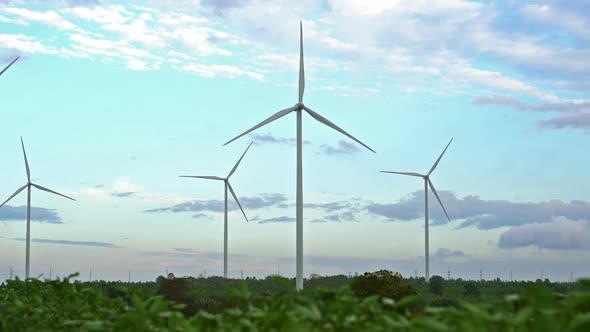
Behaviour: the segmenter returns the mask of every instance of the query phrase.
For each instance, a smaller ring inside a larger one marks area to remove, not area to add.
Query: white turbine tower
[[[280,111],[229,141],[224,144],[225,145],[255,130],[280,118],[292,112],[296,112],[297,116],[296,120],[297,126],[297,165],[296,206],[296,290],[303,290],[303,193],[302,170],[302,111],[305,111],[317,121],[339,132],[355,141],[371,151],[375,151],[330,121],[303,104],[303,99],[305,84],[304,69],[302,23],[300,21],[300,55],[299,78],[299,89],[298,102],[293,106]]]
[[[21,57],[16,57],[14,60],[1,71],[0,72],[0,76],[10,67]]]
[[[26,237],[26,252],[25,275],[25,279],[29,279],[30,263],[30,234],[31,200],[31,192],[32,186],[40,190],[55,194],[69,199],[75,201],[75,199],[59,193],[52,190],[31,182],[31,179],[29,166],[22,137],[21,138],[21,144],[23,152],[24,158],[27,177],[27,183],[20,188],[5,201],[0,205],[0,209],[3,206],[27,187],[27,214]]]
[[[426,175],[413,172],[384,171],[380,171],[383,173],[389,173],[405,175],[418,177],[422,177],[424,181],[425,201],[425,274],[426,282],[430,281],[429,280],[429,231],[428,208],[428,186],[432,190],[448,220],[451,221],[440,198],[437,192],[430,179],[430,176],[433,172],[452,141],[452,138]]]
[[[179,177],[194,178],[198,178],[203,179],[224,181],[224,248],[224,278],[227,278],[228,270],[228,189],[248,222],[248,219],[244,211],[241,206],[237,197],[228,179],[233,175],[241,161],[252,144],[251,142],[247,148],[226,177],[224,178],[216,176],[193,176],[183,175]]]

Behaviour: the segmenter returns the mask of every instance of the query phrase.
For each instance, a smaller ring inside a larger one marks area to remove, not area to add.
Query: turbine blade
[[[0,76],[10,67],[21,57],[19,56],[17,57],[7,66],[0,72]]]
[[[0,205],[0,209],[3,206],[13,198],[21,192],[28,186],[26,185],[25,185],[20,188],[13,194]]]
[[[216,176],[196,176],[182,175],[178,177],[193,178],[207,179],[212,180],[224,180],[226,179]]]
[[[21,144],[23,152],[26,169],[26,171],[28,182],[30,182],[30,170],[27,157],[26,154],[24,145],[22,137],[21,138]]]
[[[76,200],[70,197],[59,193],[44,187],[33,183],[30,184],[35,187],[37,187],[36,188],[47,192],[52,193],[56,195],[58,195],[71,200],[76,201]]]
[[[419,177],[424,177],[424,175],[418,173],[412,172],[406,172],[388,171],[380,171],[383,173],[390,173],[404,175]]]
[[[427,175],[429,175],[434,171],[442,157],[451,143],[453,139],[451,139],[441,154],[435,162],[430,170]]]
[[[243,214],[247,222],[249,221],[238,199],[231,185],[228,180],[227,184],[231,194],[235,200]]]
[[[443,210],[448,220],[450,221],[450,219],[442,202],[439,196],[430,179],[428,179],[428,183],[430,188],[434,194]]]
[[[227,177],[229,180],[229,178],[236,170],[241,161],[250,147],[253,143],[252,141],[248,146],[247,148],[239,159],[230,172]]]
[[[299,103],[302,103],[305,87],[304,63],[303,46],[303,44],[302,21],[300,21],[300,56],[299,77]]]
[[[285,109],[278,112],[261,122],[250,129],[237,136],[224,144],[223,143],[224,146],[245,135],[269,123],[282,117],[291,112],[295,109],[295,107],[291,107],[286,109]]]
[[[350,138],[363,146],[374,153],[376,153],[375,151],[342,129],[337,126],[333,123],[319,114],[315,112],[306,106],[303,106],[304,110],[308,112],[314,119],[339,132]]]

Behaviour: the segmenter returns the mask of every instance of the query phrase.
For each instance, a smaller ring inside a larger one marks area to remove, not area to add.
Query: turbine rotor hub
[[[304,105],[303,103],[296,103],[295,105],[296,111],[299,111],[303,109]]]

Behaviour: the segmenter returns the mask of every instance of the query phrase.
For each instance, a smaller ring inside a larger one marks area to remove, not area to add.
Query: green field
[[[581,280],[576,283],[552,283],[548,280],[521,282],[446,280],[436,276],[428,284],[422,279],[405,279],[386,270],[353,278],[337,276],[306,280],[304,292],[294,292],[294,280],[274,277],[263,279],[227,280],[217,277],[204,279],[184,278],[167,279],[160,276],[156,282],[130,283],[97,281],[93,282],[73,282],[68,279],[52,280],[8,281],[0,286],[0,331],[7,331],[455,331],[590,331],[590,281]]]

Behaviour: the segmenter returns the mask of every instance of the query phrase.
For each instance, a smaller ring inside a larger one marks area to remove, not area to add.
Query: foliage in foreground
[[[552,292],[541,285],[531,285],[523,294],[506,296],[501,304],[487,305],[476,305],[459,300],[457,307],[439,308],[435,307],[417,308],[418,296],[408,296],[399,301],[377,296],[359,299],[344,292],[331,290],[319,290],[309,293],[295,293],[290,285],[285,285],[284,290],[266,298],[253,298],[245,287],[232,292],[238,305],[219,314],[199,313],[187,319],[181,312],[182,307],[157,296],[147,297],[121,289],[121,297],[110,298],[98,291],[64,279],[51,281],[30,280],[26,282],[16,280],[0,286],[0,331],[234,331],[238,330],[247,331],[412,331],[590,331],[590,281],[581,281],[584,290],[563,295]]]

